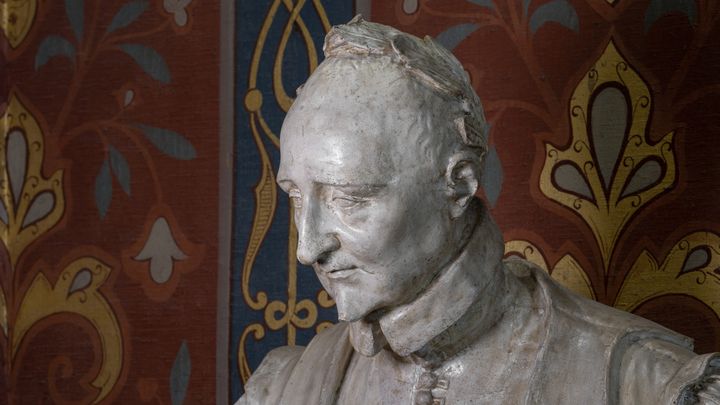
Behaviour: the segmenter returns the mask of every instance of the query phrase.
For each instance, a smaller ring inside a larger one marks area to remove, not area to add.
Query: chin
[[[338,314],[338,319],[339,321],[350,322],[355,322],[360,320],[364,317],[360,316],[353,316],[349,314],[345,314],[339,311]]]
[[[338,318],[340,321],[353,322],[363,319],[369,312],[367,311],[362,311],[355,308],[345,308],[339,304],[337,305],[338,313]]]
[[[364,318],[374,310],[373,306],[369,305],[368,303],[355,301],[357,300],[348,299],[348,297],[341,293],[338,297],[335,297],[336,305],[338,312],[338,318],[340,321],[353,322],[358,321]]]

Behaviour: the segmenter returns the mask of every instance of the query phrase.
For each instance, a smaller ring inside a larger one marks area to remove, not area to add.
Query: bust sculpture
[[[487,141],[487,126],[481,104],[460,63],[446,50],[429,38],[421,39],[357,17],[347,24],[332,28],[323,46],[326,58],[304,85],[283,123],[278,183],[291,199],[298,232],[297,259],[312,266],[324,287],[336,301],[340,322],[317,335],[307,347],[281,347],[270,352],[248,382],[239,404],[720,404],[720,354],[695,355],[691,340],[652,322],[580,297],[559,285],[538,267],[521,259],[503,259],[503,238],[481,200],[476,198]]]

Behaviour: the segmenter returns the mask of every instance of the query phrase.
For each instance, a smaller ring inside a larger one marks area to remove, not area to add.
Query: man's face
[[[433,154],[422,153],[418,141],[430,121],[420,108],[430,101],[422,101],[423,93],[395,67],[380,62],[329,60],[322,65],[308,82],[285,119],[281,134],[281,160],[278,183],[289,195],[294,207],[294,218],[298,231],[298,260],[314,268],[321,282],[336,301],[340,319],[351,321],[360,319],[376,310],[386,309],[412,301],[458,250],[449,236],[450,222],[444,178],[444,167]]]

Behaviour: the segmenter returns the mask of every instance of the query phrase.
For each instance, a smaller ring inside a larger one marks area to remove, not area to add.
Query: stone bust
[[[480,101],[458,60],[430,38],[421,39],[357,17],[347,24],[332,28],[323,46],[326,58],[307,81],[287,115],[281,131],[281,161],[277,182],[292,200],[298,233],[297,257],[303,264],[312,265],[322,284],[337,303],[340,322],[316,336],[307,347],[281,347],[270,352],[248,382],[242,404],[720,404],[720,354],[694,355],[691,340],[652,322],[588,300],[561,287],[539,268],[521,259],[503,259],[503,238],[481,200],[476,198],[487,141],[487,126]]]

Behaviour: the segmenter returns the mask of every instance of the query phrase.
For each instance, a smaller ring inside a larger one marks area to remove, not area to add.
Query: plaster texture
[[[581,297],[555,283],[544,271],[521,259],[503,259],[503,238],[481,200],[476,198],[487,141],[487,128],[481,104],[458,60],[430,38],[421,39],[357,17],[345,25],[334,27],[325,40],[326,58],[301,89],[283,124],[278,184],[291,197],[298,234],[298,260],[313,267],[322,284],[337,303],[340,322],[314,338],[308,347],[283,347],[270,352],[248,383],[239,404],[720,404],[720,355],[695,355],[691,340],[652,322]]]

